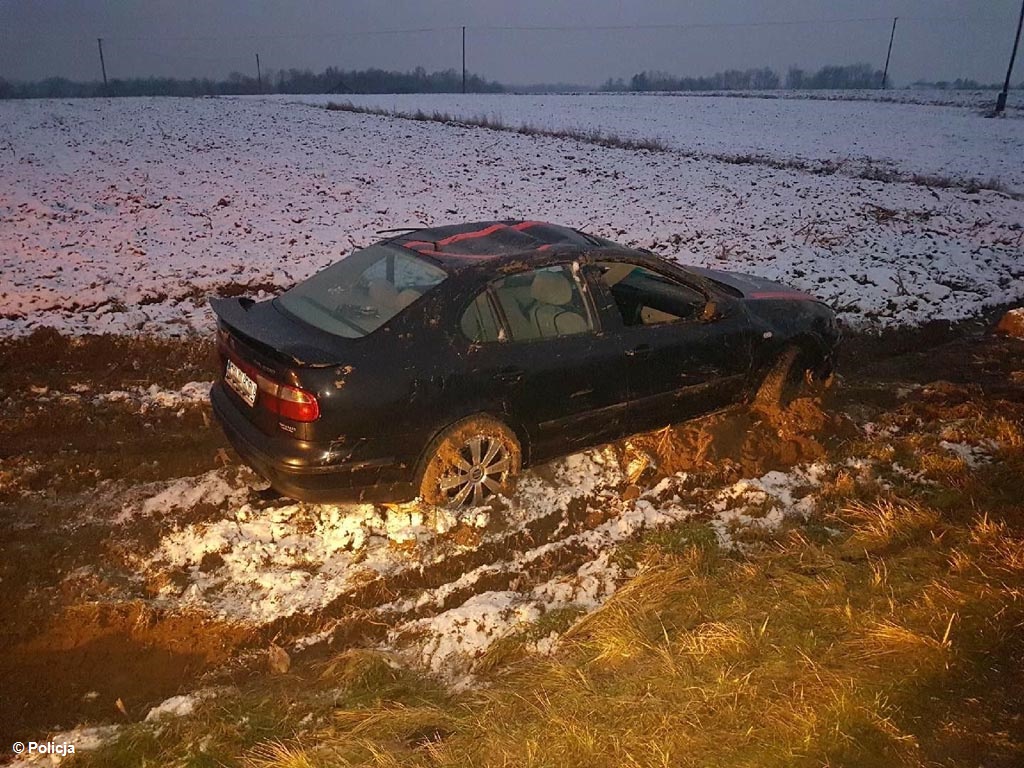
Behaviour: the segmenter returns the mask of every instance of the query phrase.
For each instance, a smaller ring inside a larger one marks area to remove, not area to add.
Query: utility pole
[[[885,63],[881,87],[883,90],[887,88],[887,75],[893,44],[898,17],[894,17],[890,38],[887,55]]]
[[[1024,24],[1024,0],[1022,0],[1021,10],[1016,33],[1015,41],[1013,47],[1003,88],[998,97],[994,114],[999,115],[1004,109],[1006,104],[1011,77],[1012,72],[1020,40],[1022,28]]]
[[[462,93],[466,94],[466,64],[465,41],[466,26],[462,26]]]
[[[259,53],[257,51],[256,56],[257,71],[258,79],[258,93],[262,93],[262,82]]]
[[[106,92],[108,87],[107,76],[105,68],[105,64],[103,50],[103,42],[102,38],[97,38],[102,73],[104,85],[104,91]]]

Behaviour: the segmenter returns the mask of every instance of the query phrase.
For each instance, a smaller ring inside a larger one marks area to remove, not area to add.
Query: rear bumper
[[[228,440],[246,464],[270,482],[273,487],[283,495],[303,501],[324,502],[361,500],[366,501],[404,501],[414,498],[416,494],[412,469],[399,463],[392,456],[352,462],[328,463],[325,459],[326,449],[322,446],[284,436],[279,438],[266,435],[241,413],[221,383],[217,381],[211,389],[211,403],[214,414]]]

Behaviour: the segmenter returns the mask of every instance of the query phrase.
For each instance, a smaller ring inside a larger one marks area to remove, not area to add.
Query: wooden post
[[[104,85],[104,91],[106,91],[108,86],[107,75],[105,69],[105,65],[102,41],[102,38],[97,38],[102,73]]]
[[[899,17],[894,17],[890,38],[887,55],[885,63],[881,87],[883,90],[887,88],[887,76],[893,43],[896,26]]]
[[[1022,28],[1024,24],[1024,0],[1022,0],[1021,10],[1017,28],[1015,40],[1012,51],[1003,88],[997,99],[997,102],[994,114],[999,114],[1005,109],[1012,72],[1020,40]]]

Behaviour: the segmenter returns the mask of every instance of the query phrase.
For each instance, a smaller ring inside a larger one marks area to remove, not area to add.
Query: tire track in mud
[[[265,670],[265,650],[272,641],[290,648],[295,641],[329,626],[330,632],[315,646],[297,655],[311,660],[331,650],[382,643],[400,624],[447,610],[484,591],[510,589],[516,580],[533,583],[572,571],[593,555],[584,545],[562,543],[599,520],[591,510],[606,500],[598,494],[570,498],[563,504],[521,521],[505,532],[485,534],[475,546],[453,544],[445,533],[430,538],[429,546],[461,547],[425,564],[407,565],[350,588],[317,610],[297,613],[264,623],[218,618],[206,609],[152,597],[140,572],[130,573],[132,563],[123,555],[135,548],[154,549],[173,522],[145,515],[147,501],[180,494],[180,485],[208,486],[207,490],[170,507],[170,517],[202,526],[228,513],[256,491],[249,476],[223,470],[202,476],[133,486],[107,487],[79,494],[74,506],[89,519],[74,535],[88,534],[94,558],[103,565],[85,569],[78,560],[57,587],[60,592],[77,592],[80,598],[53,605],[53,616],[20,633],[6,653],[10,675],[5,676],[6,695],[20,708],[4,715],[14,737],[60,725],[123,719],[114,704],[121,699],[133,719],[142,719],[151,705],[203,685],[242,681]],[[441,602],[415,606],[417,595],[452,587]],[[408,561],[414,554],[398,547],[394,557]],[[121,521],[125,507],[140,510]],[[412,604],[412,609],[398,610],[399,603]],[[546,547],[539,557],[527,555]]]
[[[480,545],[439,559],[431,563],[381,575],[377,579],[355,587],[324,606],[313,615],[294,614],[274,621],[264,627],[264,632],[270,636],[298,637],[317,629],[316,624],[330,619],[343,619],[352,611],[364,611],[395,603],[417,592],[437,589],[454,584],[475,570],[490,567],[490,572],[481,574],[473,586],[466,586],[450,594],[438,609],[443,611],[459,604],[478,592],[506,588],[516,578],[528,573],[534,564],[562,560],[563,569],[582,562],[588,552],[582,545],[566,548],[564,540],[579,532],[578,527],[594,519],[588,501],[598,502],[599,496],[576,497],[565,508],[552,511],[525,522],[521,528],[498,536],[487,537]],[[551,548],[544,554],[552,557],[537,558],[524,563],[526,570],[517,572],[510,570],[515,563],[515,555],[525,556],[540,546]],[[556,536],[555,531],[566,530],[565,536]],[[598,521],[602,522],[616,513],[610,513]]]
[[[235,651],[254,654],[249,666],[260,663],[256,652],[273,642],[287,646],[318,646],[335,650],[361,644],[379,643],[404,623],[435,617],[487,592],[529,593],[530,588],[557,578],[569,578],[613,542],[603,539],[587,541],[585,536],[634,506],[622,498],[629,483],[623,468],[626,459],[610,448],[575,456],[600,455],[600,462],[586,462],[597,474],[581,481],[562,461],[525,475],[516,494],[492,513],[492,517],[506,516],[507,529],[478,534],[463,523],[415,545],[413,550],[385,541],[374,545],[389,549],[388,556],[396,567],[379,570],[373,578],[357,581],[329,600],[309,610],[297,610],[261,623],[241,615],[221,617],[220,622],[248,626]],[[233,477],[234,490],[219,488],[213,504],[200,492],[190,503],[172,503],[169,519],[141,522],[136,530],[119,535],[115,548],[124,552],[136,545],[155,549],[176,524],[172,521],[191,520],[198,528],[225,518],[246,496],[251,501],[256,490],[242,475]],[[151,486],[149,498],[134,489],[126,490],[127,503],[145,509],[148,501],[173,494],[178,486],[211,484],[209,472],[205,479],[187,478]],[[211,618],[215,607],[200,600],[191,605],[171,598],[154,599],[152,594],[137,597],[158,608],[155,617],[194,612]],[[251,507],[251,515],[271,516],[287,508],[264,502]],[[176,582],[183,597],[191,586],[187,573],[178,572]],[[719,418],[736,420],[740,428],[749,426],[745,414],[728,414]],[[205,555],[197,570],[206,571]]]

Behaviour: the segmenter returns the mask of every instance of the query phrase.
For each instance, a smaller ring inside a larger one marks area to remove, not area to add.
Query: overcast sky
[[[883,67],[892,16],[900,16],[889,74],[897,85],[919,79],[973,78],[983,82],[1002,82],[1022,0],[693,0],[671,3],[660,0],[405,0],[289,0],[0,0],[0,76],[14,81],[59,76],[85,81],[100,78],[96,39],[102,36],[110,78],[157,75],[223,77],[235,70],[255,75],[255,53],[259,52],[264,69],[341,67],[409,70],[419,65],[431,70],[460,67],[460,25],[467,25],[467,68],[472,72],[507,83],[568,82],[597,85],[609,77],[627,77],[644,69],[659,69],[678,75],[708,74],[725,69],[768,65],[783,71],[793,64],[809,70],[830,63],[868,62]],[[578,30],[579,26],[692,25],[688,28]],[[1023,55],[1019,56],[1013,82],[1024,79]],[[557,30],[493,29],[536,26],[563,27]],[[383,30],[427,30],[387,35]],[[809,21],[833,23],[788,24]]]

